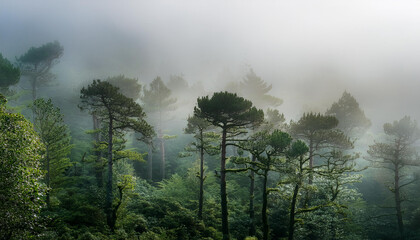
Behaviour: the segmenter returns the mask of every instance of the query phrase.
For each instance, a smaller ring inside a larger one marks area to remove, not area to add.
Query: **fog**
[[[284,100],[279,109],[289,119],[296,119],[305,111],[324,111],[347,90],[356,98],[377,129],[384,123],[399,119],[405,115],[420,119],[418,108],[420,83],[420,46],[420,1],[339,1],[333,0],[315,1],[93,1],[3,0],[0,4],[0,53],[12,60],[26,52],[32,46],[38,46],[57,39],[64,47],[64,55],[52,71],[57,74],[60,85],[77,91],[81,83],[120,74],[138,78],[145,85],[159,75],[167,82],[171,74],[182,74],[189,83],[202,82],[208,92],[222,90],[226,82],[219,82],[222,71],[227,71],[240,80],[251,66],[263,80],[274,85],[271,94]]]

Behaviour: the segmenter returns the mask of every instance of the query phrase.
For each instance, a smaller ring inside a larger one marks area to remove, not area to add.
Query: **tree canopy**
[[[363,133],[366,129],[370,127],[371,121],[365,116],[364,111],[360,108],[359,104],[353,96],[349,93],[345,91],[337,102],[334,102],[330,108],[326,112],[327,115],[331,115],[336,117],[339,122],[337,127],[342,130],[347,134],[355,133],[353,134],[358,134]]]
[[[18,83],[20,79],[20,69],[12,64],[9,60],[3,57],[1,53],[0,54],[0,91],[7,91],[9,87]]]
[[[43,175],[40,165],[41,154],[43,150],[43,146],[37,134],[33,129],[33,125],[20,114],[9,113],[5,111],[6,98],[0,94],[0,195],[0,239],[21,238],[29,238],[40,224],[40,211],[44,204],[45,185],[40,182]]]

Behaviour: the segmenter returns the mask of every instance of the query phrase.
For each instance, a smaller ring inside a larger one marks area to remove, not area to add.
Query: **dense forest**
[[[402,1],[360,0],[351,1],[321,0],[278,1],[200,0],[109,1],[1,0],[0,5],[0,240],[40,239],[85,240],[211,240],[420,240],[420,130],[419,121],[420,2],[413,0]]]
[[[172,75],[166,82],[158,76],[148,84],[141,83],[138,79],[120,75],[89,81],[74,92],[62,92],[53,71],[64,52],[64,47],[57,41],[32,47],[12,62],[1,55],[0,62],[1,106],[1,180],[0,235],[2,239],[420,239],[419,165],[418,144],[420,130],[415,120],[406,115],[382,126],[382,131],[374,134],[370,130],[371,122],[356,99],[349,92],[345,92],[323,112],[306,112],[298,119],[286,120],[286,116],[278,110],[284,101],[272,91],[272,87],[250,68],[240,81],[228,81],[224,90],[211,93],[197,86],[192,86],[180,75]]]

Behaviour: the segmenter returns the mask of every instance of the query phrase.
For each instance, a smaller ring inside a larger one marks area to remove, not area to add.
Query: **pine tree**
[[[210,99],[209,96],[203,97],[197,99],[197,107],[194,108],[194,116],[205,119],[213,125],[222,129],[221,143],[221,158],[220,175],[221,179],[220,183],[221,187],[221,201],[223,240],[230,239],[229,233],[226,184],[226,147],[233,142],[235,137],[245,133],[247,127],[258,125],[263,121],[264,115],[263,111],[252,106],[252,102],[241,97],[238,97],[237,94],[225,92],[214,93]]]
[[[161,157],[161,161],[160,170],[161,178],[164,179],[166,174],[165,167],[166,167],[165,150],[165,141],[166,137],[163,133],[164,126],[163,125],[164,119],[166,119],[166,113],[175,109],[173,104],[176,102],[176,98],[171,98],[171,91],[163,82],[159,76],[150,83],[149,88],[144,88],[143,93],[142,100],[145,111],[149,114],[149,116],[157,114],[157,116],[154,116],[157,126],[154,126],[157,131],[157,137],[159,141]],[[149,145],[148,161],[149,179],[152,180],[153,161],[152,157],[152,153],[153,147]]]
[[[407,116],[398,121],[384,124],[383,129],[387,137],[381,142],[377,142],[369,147],[368,154],[370,155],[369,159],[373,164],[373,166],[390,170],[393,175],[392,185],[387,187],[394,194],[395,208],[400,238],[400,239],[404,239],[404,227],[402,203],[407,200],[403,194],[404,187],[408,186],[417,180],[417,178],[411,179],[403,172],[412,166],[420,166],[420,162],[416,155],[415,144],[420,138],[420,130],[417,125],[417,122],[412,120]]]
[[[81,90],[81,104],[78,106],[83,110],[88,110],[90,114],[95,114],[107,128],[107,133],[108,147],[107,153],[108,161],[106,194],[105,211],[107,215],[107,222],[112,231],[114,230],[116,220],[113,215],[113,209],[112,205],[113,199],[113,173],[112,169],[114,160],[113,155],[113,136],[124,132],[125,130],[130,129],[141,134],[144,141],[152,137],[153,133],[153,129],[144,119],[146,116],[141,106],[133,101],[133,99],[127,97],[120,93],[118,88],[108,82],[99,80],[94,80],[87,88],[83,87]]]
[[[68,157],[72,148],[70,141],[70,135],[68,127],[64,124],[63,117],[59,108],[54,106],[51,99],[45,100],[41,98],[35,100],[33,106],[33,110],[35,114],[35,119],[34,126],[40,137],[41,141],[45,147],[45,152],[42,159],[43,169],[46,171],[45,180],[48,189],[46,201],[48,209],[51,207],[50,200],[50,195],[59,184],[66,169],[71,166],[70,160]]]
[[[317,156],[322,158],[322,149],[335,148],[348,149],[353,147],[353,144],[347,136],[340,130],[336,128],[338,124],[338,120],[334,116],[330,116],[312,113],[305,113],[298,122],[291,122],[290,127],[291,135],[298,139],[301,139],[306,142],[309,147],[309,166],[312,170],[314,166],[314,158]],[[312,181],[310,178],[310,182]]]
[[[3,57],[1,53],[0,54],[0,92],[7,95],[11,95],[9,88],[9,87],[14,85],[18,83],[20,78],[20,73],[21,75],[19,68],[16,67],[11,64],[10,61]]]
[[[213,143],[220,137],[218,133],[208,131],[212,129],[212,127],[210,123],[204,119],[200,118],[196,116],[192,116],[187,119],[187,127],[183,130],[187,134],[193,134],[196,141],[191,144],[192,149],[187,149],[194,151],[199,151],[200,159],[200,165],[199,176],[200,182],[199,199],[199,203],[198,218],[202,219],[204,195],[204,184],[205,178],[204,159],[204,155],[207,151],[207,153],[213,155],[217,153],[217,150]]]
[[[251,170],[263,178],[262,197],[262,208],[261,212],[263,227],[262,226],[263,238],[264,240],[268,240],[269,231],[267,211],[268,203],[268,199],[267,199],[269,192],[267,184],[270,171],[282,171],[282,159],[284,159],[287,151],[292,140],[291,136],[288,134],[279,130],[275,130],[271,132],[264,130],[254,134],[240,145],[242,149],[250,152],[255,159],[248,161],[243,161],[241,162],[250,165]]]
[[[32,95],[32,99],[34,102],[37,97],[37,90],[40,86],[44,85],[53,79],[54,75],[50,73],[50,69],[56,64],[58,60],[62,55],[64,50],[58,41],[47,43],[39,47],[32,47],[23,55],[17,59],[23,76],[29,77],[29,81],[31,85]]]
[[[330,108],[326,112],[327,115],[331,115],[336,117],[339,122],[337,127],[341,130],[348,135],[353,135],[357,136],[366,131],[366,129],[370,127],[371,123],[369,119],[365,115],[363,111],[360,107],[359,104],[353,96],[349,93],[345,91],[337,102],[334,102]]]

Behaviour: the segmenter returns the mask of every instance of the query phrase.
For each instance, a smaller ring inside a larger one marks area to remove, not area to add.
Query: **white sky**
[[[207,88],[217,90],[226,83],[215,82],[223,69],[228,69],[235,75],[242,77],[247,66],[251,66],[264,80],[273,84],[272,94],[284,99],[284,104],[280,109],[289,118],[297,118],[304,111],[311,110],[324,111],[346,90],[353,94],[365,110],[366,114],[378,124],[399,119],[405,115],[410,115],[420,120],[419,102],[420,78],[420,1],[360,0],[345,1],[335,0],[285,1],[215,0],[166,1],[146,0],[142,1],[56,0],[0,0],[0,52],[10,59],[22,55],[30,46],[38,46],[57,39],[65,47],[65,53],[55,70],[63,84],[76,87],[80,82],[120,74],[138,78],[144,82],[150,82],[157,74],[166,79],[171,74],[183,74],[187,80],[193,82],[202,81]]]

